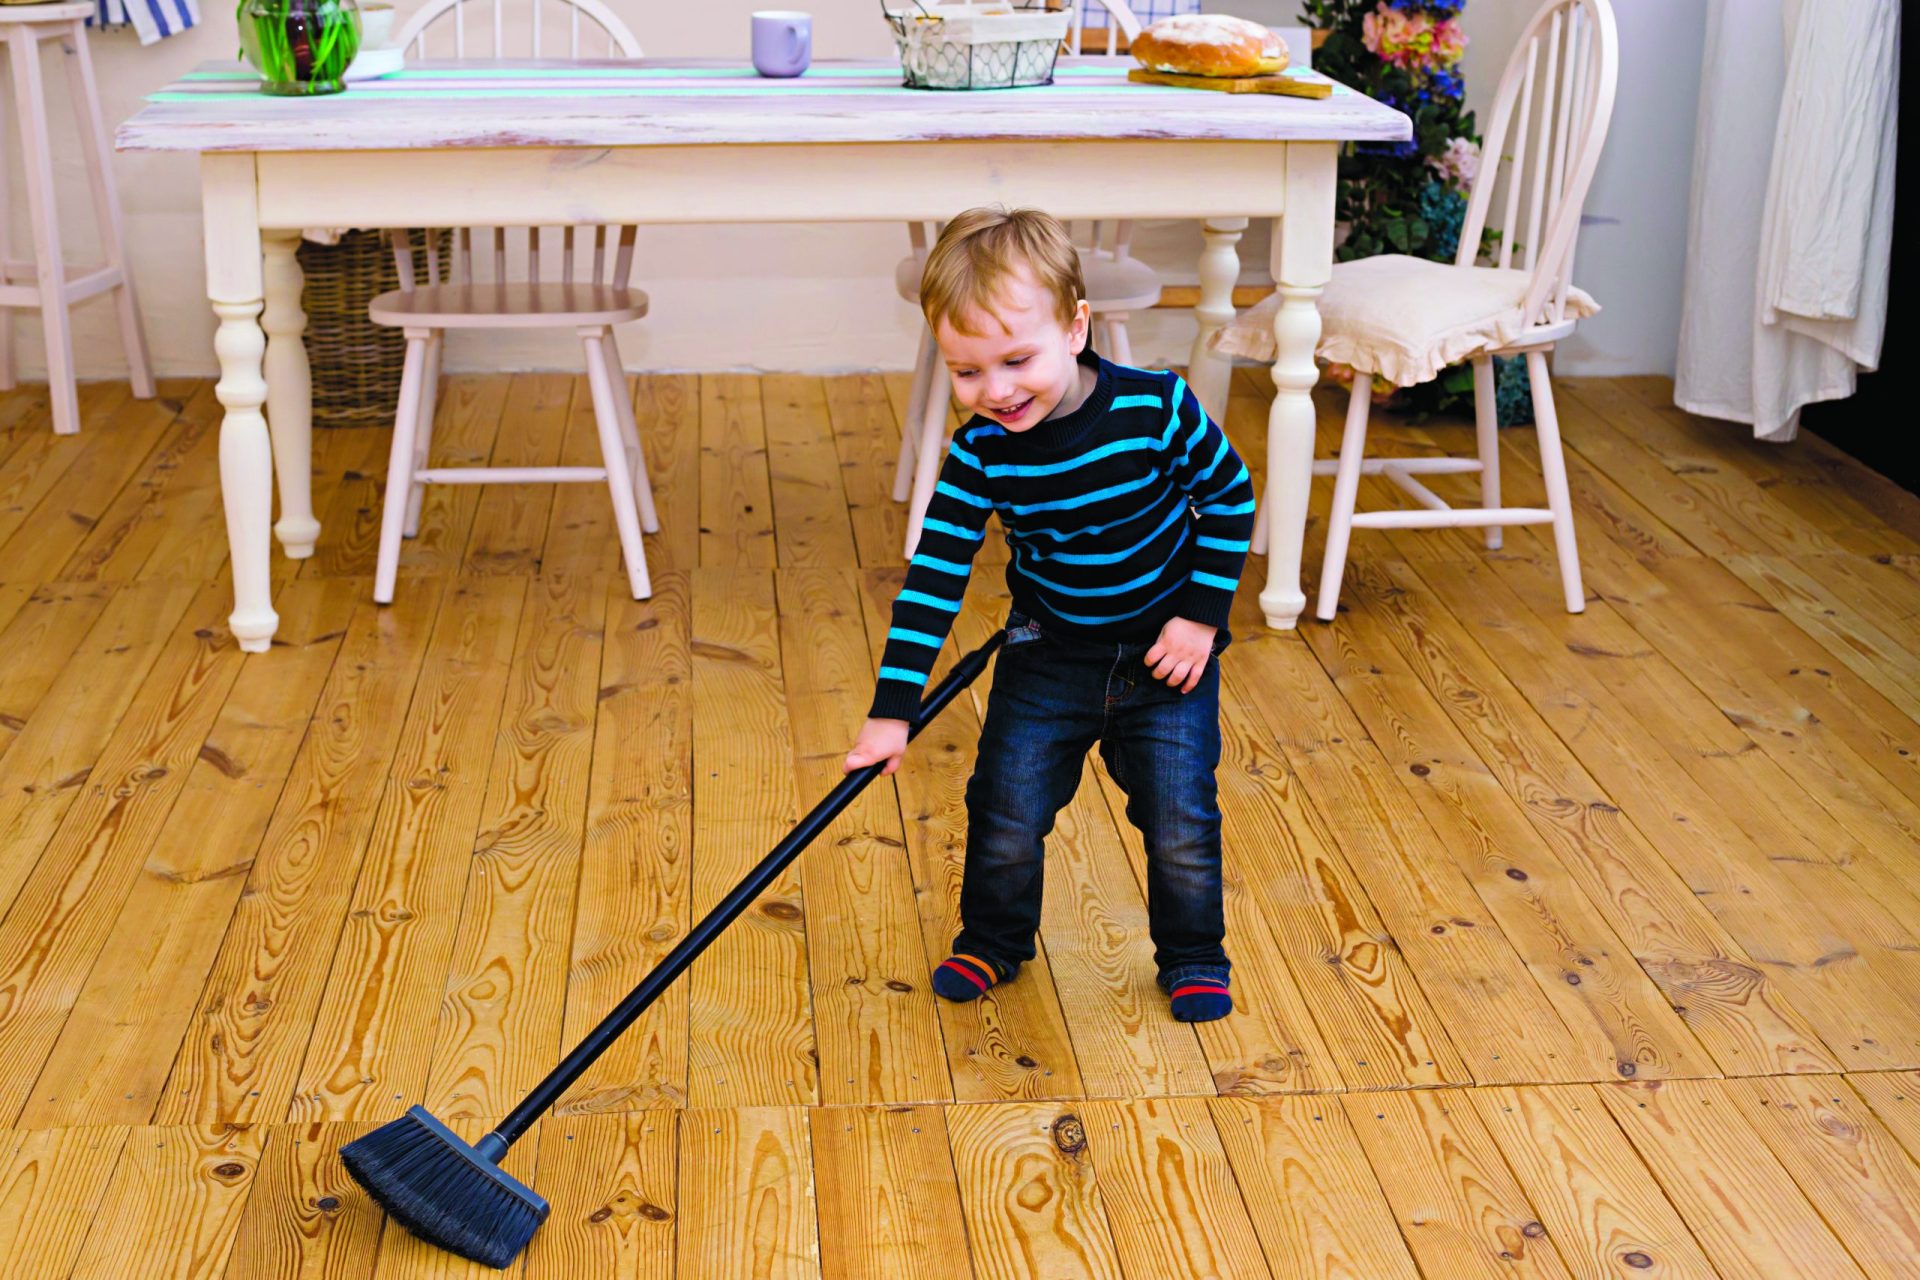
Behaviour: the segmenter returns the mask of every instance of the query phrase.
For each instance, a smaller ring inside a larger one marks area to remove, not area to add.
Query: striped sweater
[[[990,513],[1001,519],[1011,552],[1006,576],[1014,610],[1038,621],[1044,631],[1112,642],[1150,641],[1173,616],[1224,629],[1249,545],[1255,500],[1248,471],[1180,376],[1113,365],[1087,349],[1080,361],[1098,371],[1095,388],[1081,408],[1017,433],[976,415],[956,432],[929,505],[920,542],[894,606],[871,716],[910,720],[916,712],[933,662],[956,616]]]

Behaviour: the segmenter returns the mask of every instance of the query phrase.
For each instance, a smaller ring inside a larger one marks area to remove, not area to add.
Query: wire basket
[[[914,0],[910,9],[891,9],[881,0],[882,8],[895,34],[906,87],[945,90],[996,89],[1051,84],[1058,54],[1071,22],[1071,11],[1046,9],[1042,0],[1018,0],[996,3],[924,3]]]

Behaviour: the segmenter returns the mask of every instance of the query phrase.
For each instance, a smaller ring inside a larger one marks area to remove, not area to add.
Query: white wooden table
[[[1314,434],[1316,303],[1333,263],[1335,156],[1342,141],[1407,139],[1411,126],[1403,114],[1343,88],[1320,100],[1129,85],[1113,67],[1062,58],[1054,86],[952,94],[902,89],[892,64],[823,62],[796,80],[763,80],[738,64],[681,60],[630,63],[430,62],[331,97],[303,100],[262,96],[233,64],[208,65],[154,95],[116,134],[121,150],[181,150],[201,155],[208,297],[218,318],[220,462],[236,602],[229,625],[244,650],[265,651],[277,626],[269,583],[270,526],[291,558],[310,556],[320,531],[310,502],[311,396],[295,249],[303,226],[364,227],[936,220],[981,203],[1040,206],[1063,218],[1195,218],[1205,225],[1200,323],[1190,380],[1211,414],[1225,417],[1227,367],[1204,350],[1211,334],[1231,317],[1238,242],[1250,216],[1275,217],[1271,269],[1280,294],[1266,485],[1269,578],[1260,600],[1269,625],[1290,628],[1306,605],[1298,575]],[[277,474],[282,518],[271,524],[273,475]]]

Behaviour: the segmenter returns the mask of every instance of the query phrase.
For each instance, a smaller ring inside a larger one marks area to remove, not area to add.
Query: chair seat
[[[1161,284],[1155,272],[1143,262],[1131,257],[1115,259],[1110,253],[1082,248],[1079,253],[1090,309],[1095,312],[1128,312],[1150,308],[1158,302],[1161,294]],[[897,265],[895,276],[896,289],[903,300],[917,304],[924,259],[920,254],[910,254]]]
[[[1333,265],[1331,279],[1319,299],[1322,333],[1317,353],[1323,359],[1382,376],[1397,387],[1429,381],[1448,365],[1511,344],[1530,329],[1521,308],[1532,275],[1526,270],[1460,266],[1403,255],[1382,255]],[[1264,361],[1276,358],[1273,319],[1282,299],[1276,293],[1240,315],[1216,334],[1211,345],[1218,352]],[[1568,319],[1583,318],[1600,310],[1593,298],[1578,287],[1569,287],[1566,309]]]
[[[574,327],[582,325],[611,325],[639,319],[648,312],[648,297],[642,290],[587,283],[516,283],[423,285],[411,291],[391,290],[374,297],[368,307],[373,323],[395,327],[454,329]]]

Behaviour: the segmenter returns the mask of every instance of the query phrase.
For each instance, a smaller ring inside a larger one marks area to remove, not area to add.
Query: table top
[[[1412,136],[1407,116],[1341,85],[1325,99],[1215,92],[1127,82],[1125,60],[1061,57],[1053,85],[989,91],[930,91],[904,88],[893,60],[819,61],[803,77],[769,80],[742,63],[708,59],[648,59],[636,61],[422,60],[386,78],[353,83],[344,93],[297,99],[260,94],[253,71],[237,63],[208,63],[155,93],[116,132],[120,149],[202,151],[329,151],[504,147],[572,147],[1041,140],[1399,141]]]

